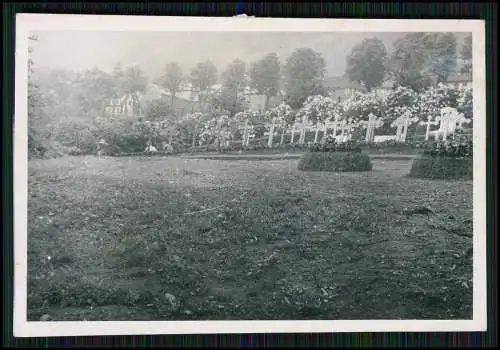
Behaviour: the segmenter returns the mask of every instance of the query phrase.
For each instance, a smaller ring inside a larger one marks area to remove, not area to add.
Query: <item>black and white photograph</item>
[[[14,331],[20,336],[195,333],[409,331],[480,331],[486,328],[486,274],[485,35],[482,21],[348,20],[44,15],[18,15],[16,30],[16,105],[14,130],[15,298]]]

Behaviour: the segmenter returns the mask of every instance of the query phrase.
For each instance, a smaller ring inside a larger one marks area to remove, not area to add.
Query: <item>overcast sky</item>
[[[355,45],[364,39],[376,37],[383,41],[388,51],[391,51],[393,41],[406,33],[337,33],[249,32],[130,32],[54,31],[37,33],[39,41],[34,45],[33,59],[37,67],[57,67],[70,69],[77,71],[96,66],[105,71],[110,71],[115,62],[119,61],[125,64],[139,64],[151,80],[163,73],[165,64],[173,61],[179,63],[186,74],[200,61],[212,60],[220,72],[234,59],[238,58],[249,64],[270,52],[276,52],[282,62],[297,48],[309,47],[323,54],[327,62],[328,76],[342,76],[346,66],[346,57]]]

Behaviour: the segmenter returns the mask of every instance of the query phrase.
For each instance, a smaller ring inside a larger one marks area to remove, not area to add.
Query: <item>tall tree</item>
[[[245,63],[239,59],[236,59],[231,62],[227,68],[222,74],[221,79],[222,77],[222,85],[229,88],[234,89],[238,91],[242,91],[246,86],[246,76],[245,74],[246,70]]]
[[[391,58],[394,77],[398,85],[406,86],[411,88],[416,91],[421,91],[431,85],[437,83],[446,81],[448,77],[456,68],[456,39],[453,33],[422,33],[410,33],[395,41],[393,45],[393,53]]]
[[[461,70],[462,73],[472,73],[472,35],[467,35],[464,39],[461,49],[460,53],[461,59],[462,59],[464,63]]]
[[[75,82],[74,86],[76,87],[81,110],[86,114],[93,113],[99,113],[103,110],[104,106],[109,98],[113,97],[116,91],[114,82],[112,76],[95,67],[94,68],[83,71]]]
[[[296,109],[300,108],[304,102],[309,96],[326,94],[324,87],[323,81],[326,70],[326,63],[322,55],[309,48],[300,48],[295,50],[287,60],[284,69],[285,87],[287,104]]]
[[[148,81],[142,70],[139,66],[134,65],[127,68],[124,72],[124,76],[123,80],[124,88],[126,93],[131,95],[133,99],[134,107],[136,113],[141,114],[144,112],[144,106],[141,105],[140,95],[146,91]]]
[[[43,115],[44,97],[40,92],[38,86],[34,83],[33,78],[34,61],[32,59],[31,55],[34,46],[30,45],[28,52],[29,54],[27,65],[28,65],[28,94],[27,98],[28,110],[28,147],[29,157],[34,157],[43,156],[47,149],[43,142],[42,138],[39,135],[39,126],[43,125]],[[29,39],[30,44],[37,42],[38,38],[35,36],[30,36]]]
[[[391,64],[393,77],[398,85],[409,87],[416,91],[420,91],[432,84],[430,77],[425,71],[427,59],[423,44],[425,33],[410,33],[401,38],[397,39],[393,44],[393,52],[391,58]]]
[[[280,62],[276,53],[270,53],[255,63],[253,65],[250,71],[250,83],[251,87],[257,90],[259,94],[264,94],[266,98],[264,106],[264,110],[267,110],[270,97],[275,96],[278,94],[280,87],[281,74],[280,69]]]
[[[114,88],[115,94],[117,97],[121,97],[126,93],[124,85],[124,81],[125,77],[124,68],[121,62],[120,63],[119,61],[114,64],[111,75],[114,83]]]
[[[244,102],[243,94],[247,84],[245,63],[238,59],[236,59],[230,63],[226,70],[222,74],[222,89],[219,95],[219,99],[220,107],[228,111],[232,115],[233,115],[244,110]]]
[[[135,65],[129,67],[125,70],[123,75],[124,77],[124,86],[127,93],[142,93],[146,90],[147,84],[147,79],[142,70],[140,66]]]
[[[189,80],[190,80],[192,87],[198,94],[200,104],[206,101],[209,94],[211,88],[217,81],[217,69],[211,61],[205,61],[197,64],[193,69],[190,74]]]
[[[456,71],[457,57],[457,41],[455,35],[452,33],[433,33],[426,35],[424,46],[424,50],[429,54],[425,55],[429,58],[430,71],[436,76],[436,83],[446,82],[450,74]]]
[[[385,46],[382,41],[376,38],[369,39],[365,39],[354,47],[347,59],[347,68],[345,74],[348,79],[353,82],[356,82],[362,85],[369,91],[381,85],[383,82],[386,75],[388,59]]]
[[[181,67],[177,63],[174,62],[167,64],[165,70],[165,74],[163,78],[163,87],[170,93],[171,99],[171,105],[173,105],[176,95],[180,90],[183,78],[183,73]]]

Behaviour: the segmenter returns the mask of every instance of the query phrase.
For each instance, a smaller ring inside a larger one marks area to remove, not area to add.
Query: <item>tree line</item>
[[[323,55],[309,48],[298,48],[282,63],[275,53],[269,53],[248,67],[241,59],[234,59],[220,75],[212,61],[200,62],[186,75],[177,62],[166,63],[164,73],[154,82],[170,93],[170,104],[159,102],[149,104],[143,112],[148,119],[171,117],[179,119],[171,108],[176,96],[183,88],[184,82],[189,82],[200,104],[204,103],[213,108],[223,110],[233,116],[245,110],[244,89],[249,87],[266,97],[264,109],[268,107],[270,98],[284,91],[285,103],[293,109],[300,109],[309,96],[328,96],[328,91],[325,85],[326,63]],[[94,139],[103,136],[103,130],[120,130],[128,121],[123,118],[115,118],[103,115],[103,108],[110,98],[129,94],[136,98],[147,90],[148,80],[140,66],[124,67],[118,62],[110,74],[96,67],[77,73],[60,69],[51,70],[45,78],[33,79],[33,60],[28,62],[30,72],[28,101],[30,149],[36,149],[38,144],[64,143],[72,144],[81,139]],[[454,35],[449,33],[412,33],[396,40],[390,58],[383,43],[377,39],[367,39],[355,46],[347,59],[346,77],[351,81],[361,84],[370,92],[391,77],[396,85],[408,87],[415,91],[421,91],[434,83],[429,77],[433,74],[437,77],[435,83],[446,80],[448,75],[456,68],[457,44]],[[470,60],[472,53],[471,37],[467,37],[462,45],[461,56],[468,64],[463,68],[471,70]],[[219,81],[221,86],[220,91],[214,92],[210,88]],[[32,37],[31,42],[36,43],[38,38]]]
[[[408,87],[417,92],[421,91],[433,85],[446,82],[449,76],[457,71],[457,58],[461,58],[464,62],[459,73],[472,73],[472,35],[467,35],[462,43],[458,45],[456,37],[453,33],[417,33],[408,34],[396,40],[393,44],[392,55],[388,54],[383,42],[376,38],[365,39],[355,46],[347,58],[347,67],[345,75],[350,81],[359,83],[369,91],[382,85],[386,80],[391,79],[395,85]]]

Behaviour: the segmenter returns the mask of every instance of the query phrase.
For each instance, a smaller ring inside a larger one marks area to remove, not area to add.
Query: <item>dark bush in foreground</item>
[[[422,157],[415,159],[410,170],[409,176],[414,178],[429,179],[465,180],[472,180],[473,176],[473,157],[468,157],[458,158],[446,156],[435,156],[423,155]]]
[[[313,144],[309,146],[309,151],[314,152],[357,152],[357,153],[361,152],[361,148],[359,146],[356,142],[349,141],[341,143],[336,142],[333,138],[324,143],[319,143]]]
[[[369,156],[361,152],[307,152],[299,159],[298,169],[305,171],[322,171],[343,172],[366,171],[372,170],[372,165]]]
[[[473,153],[473,144],[472,140],[464,141],[461,142],[456,140],[443,142],[442,141],[430,143],[426,149],[424,150],[423,154],[428,156],[439,157],[439,156],[457,158],[468,158],[472,157]]]

